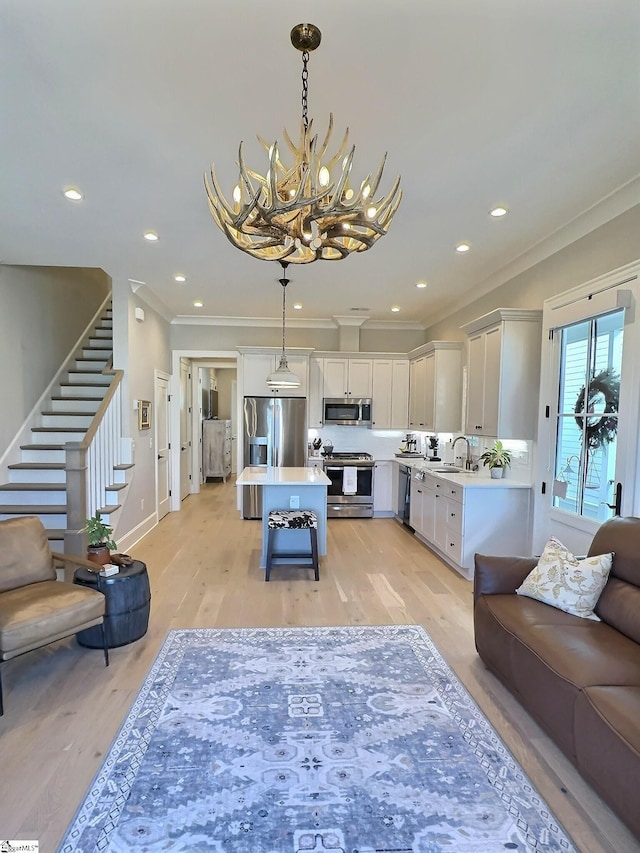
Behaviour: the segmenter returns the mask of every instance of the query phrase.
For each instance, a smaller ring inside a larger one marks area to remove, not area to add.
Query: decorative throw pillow
[[[556,538],[552,536],[546,545],[537,565],[530,573],[515,593],[530,597],[577,616],[596,621],[601,621],[594,613],[594,609],[607,581],[611,569],[614,553],[608,553],[579,560]]]

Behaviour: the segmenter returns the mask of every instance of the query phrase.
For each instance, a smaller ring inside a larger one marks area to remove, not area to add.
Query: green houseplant
[[[104,565],[110,561],[110,550],[118,548],[112,537],[113,533],[113,529],[103,521],[100,511],[96,511],[94,516],[86,520],[85,531],[88,541],[87,557],[91,561],[99,563]]]
[[[505,448],[500,440],[496,440],[493,446],[482,453],[480,459],[484,465],[489,467],[491,478],[501,478],[505,468],[509,467],[511,463],[511,452]]]

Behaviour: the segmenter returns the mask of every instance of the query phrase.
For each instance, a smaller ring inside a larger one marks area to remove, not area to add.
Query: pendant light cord
[[[282,286],[282,349],[283,355],[286,355],[285,348],[285,326],[286,304],[286,287],[290,280],[286,276],[286,270],[288,266],[288,262],[283,261],[279,261],[283,269],[283,277],[279,281]]]

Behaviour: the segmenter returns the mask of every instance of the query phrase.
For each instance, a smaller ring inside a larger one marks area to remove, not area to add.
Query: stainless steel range
[[[328,517],[373,517],[374,460],[371,454],[362,452],[344,451],[332,451],[323,453],[324,458],[323,465],[324,471],[329,478],[327,513]]]

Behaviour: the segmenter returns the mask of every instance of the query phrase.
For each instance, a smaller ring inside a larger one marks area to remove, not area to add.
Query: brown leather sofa
[[[3,713],[1,672],[5,662],[13,658],[96,625],[101,625],[105,665],[109,665],[107,638],[104,624],[105,598],[102,593],[70,582],[58,581],[54,566],[54,554],[50,550],[45,529],[37,517],[18,517],[0,521],[0,717]],[[64,555],[55,555],[61,563],[87,565],[87,561]]]
[[[575,616],[514,592],[538,561],[534,558],[475,555],[474,614],[476,648],[483,662],[505,685],[562,750],[601,797],[640,839],[640,804],[638,788],[640,781],[640,518],[612,518],[599,528],[589,549],[589,556],[615,552],[611,574],[594,610],[600,623]]]

